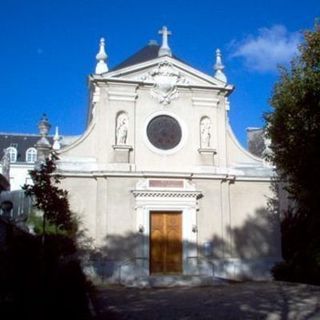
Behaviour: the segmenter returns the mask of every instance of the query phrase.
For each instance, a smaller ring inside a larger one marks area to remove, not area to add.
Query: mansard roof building
[[[38,159],[38,148],[37,144],[41,139],[41,134],[7,133],[0,133],[0,152],[3,152],[0,165],[2,172],[4,169],[3,162],[7,155],[10,169],[8,170],[7,177],[10,183],[10,190],[14,191],[16,190],[20,190],[25,183],[32,183],[28,171],[33,169],[35,164]],[[61,136],[58,131],[58,127],[56,127],[55,135],[51,136],[47,136],[49,149],[57,150],[66,146],[76,139],[78,136]],[[44,121],[48,121],[48,120],[45,114],[40,121],[41,124]]]

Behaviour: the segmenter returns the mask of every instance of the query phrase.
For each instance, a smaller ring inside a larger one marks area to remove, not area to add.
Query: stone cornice
[[[132,190],[132,192],[135,198],[140,197],[144,197],[155,198],[153,197],[160,198],[193,198],[198,199],[202,197],[202,193],[199,191],[194,191],[174,190],[167,191],[161,190]]]
[[[73,171],[59,170],[59,175],[66,177],[82,177],[87,178],[108,177],[117,177],[140,178],[151,178],[155,177],[168,178],[184,178],[188,179],[211,180],[224,180],[230,175],[224,174],[196,173],[165,173],[143,172],[134,172],[96,171]],[[265,182],[269,182],[275,179],[275,175],[265,176],[239,176],[235,175],[235,181],[246,181]]]

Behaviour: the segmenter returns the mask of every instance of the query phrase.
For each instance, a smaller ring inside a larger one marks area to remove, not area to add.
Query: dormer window
[[[34,163],[37,159],[37,150],[34,148],[29,148],[26,152],[26,162],[29,163]]]
[[[7,150],[9,156],[10,162],[11,163],[13,163],[17,161],[17,150],[16,148],[11,146],[12,147],[8,147]]]

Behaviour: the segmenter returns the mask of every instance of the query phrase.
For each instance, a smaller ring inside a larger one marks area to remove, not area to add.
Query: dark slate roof
[[[11,146],[16,148],[17,150],[17,162],[26,162],[26,153],[27,149],[28,149],[35,146],[36,142],[40,139],[40,136],[35,134],[18,134],[0,133],[0,160],[3,156],[3,150]],[[48,137],[48,139],[52,145],[53,142],[53,138],[52,137]]]
[[[158,58],[158,53],[160,46],[157,44],[151,41],[149,44],[131,56],[124,61],[113,68],[109,71],[114,71],[118,70],[134,65],[151,60]],[[177,60],[181,62],[185,63],[184,61],[174,55],[172,57]]]

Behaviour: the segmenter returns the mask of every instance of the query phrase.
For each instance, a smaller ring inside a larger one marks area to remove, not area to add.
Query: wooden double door
[[[182,212],[174,212],[152,211],[150,214],[150,274],[174,274],[183,272],[182,271]]]

